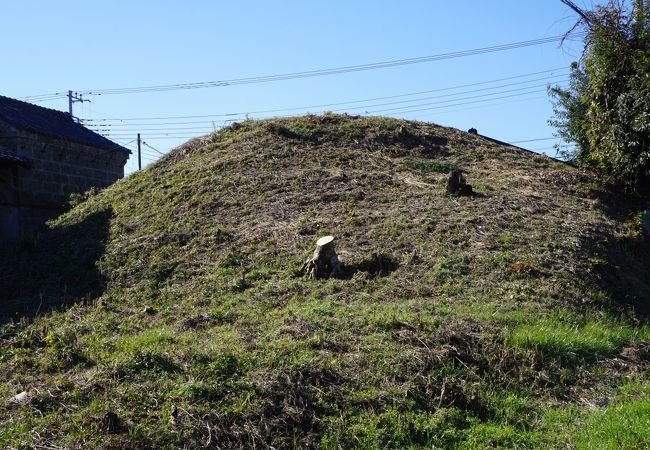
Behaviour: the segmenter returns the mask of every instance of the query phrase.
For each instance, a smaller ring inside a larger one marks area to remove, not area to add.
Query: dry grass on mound
[[[89,198],[56,221],[39,239],[2,248],[0,290],[7,293],[0,336],[0,446],[15,448],[40,446],[80,448],[227,448],[260,447],[389,448],[560,447],[582,442],[583,435],[575,432],[583,423],[606,440],[617,435],[640,445],[649,439],[629,413],[646,409],[648,328],[644,306],[650,297],[647,238],[634,233],[635,204],[603,189],[593,178],[566,165],[449,128],[397,119],[328,115],[242,122],[181,146],[150,167]],[[320,236],[333,234],[344,269],[339,279],[309,280],[299,270]],[[477,194],[468,198],[445,195],[446,173],[460,168]],[[29,393],[23,403],[4,401],[21,392]],[[615,428],[597,428],[600,414]]]

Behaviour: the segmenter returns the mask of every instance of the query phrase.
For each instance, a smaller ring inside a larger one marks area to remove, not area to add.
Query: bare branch
[[[584,21],[587,25],[591,25],[592,23],[592,18],[590,17],[590,13],[582,9],[576,5],[573,1],[569,0],[561,0],[561,2],[570,8],[575,12],[581,17],[581,21]],[[574,25],[573,30],[575,27]]]
[[[568,38],[583,22],[582,20],[578,20],[562,37],[560,41],[560,47],[562,47]]]
[[[574,31],[583,25],[585,25],[591,29],[594,24],[593,12],[586,11],[579,7],[571,0],[559,0],[564,4],[578,14],[579,18],[576,22],[563,36],[560,42],[560,46],[563,46],[565,42]]]

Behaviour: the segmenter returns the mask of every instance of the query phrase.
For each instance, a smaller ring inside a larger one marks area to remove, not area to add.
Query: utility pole
[[[73,114],[73,103],[79,102],[80,103],[86,102],[90,102],[90,100],[85,100],[82,98],[82,94],[75,93],[74,94],[72,90],[69,90],[68,93],[69,113],[71,117],[77,120],[77,122],[80,122],[79,119],[75,118]]]
[[[139,132],[137,135],[137,140],[138,158],[138,169],[140,172],[141,168],[141,137]]]

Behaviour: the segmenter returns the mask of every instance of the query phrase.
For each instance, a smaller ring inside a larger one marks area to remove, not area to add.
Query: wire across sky
[[[150,137],[172,137],[206,133],[214,130],[216,126],[211,118],[232,118],[225,122],[271,113],[304,111],[321,112],[326,108],[337,105],[351,105],[347,107],[331,110],[335,112],[349,112],[365,114],[400,113],[416,112],[478,104],[499,100],[515,98],[545,92],[549,83],[563,83],[567,81],[567,69],[554,68],[545,71],[541,71],[474,83],[422,91],[334,103],[266,110],[253,111],[245,113],[228,113],[216,115],[196,116],[181,116],[98,119],[85,120],[85,123],[93,129],[110,137],[129,136],[137,132],[149,132]],[[404,99],[406,97],[427,93],[447,91],[445,94]],[[526,77],[530,79],[505,84],[501,81],[508,80],[521,79]],[[402,99],[389,102],[375,102],[384,99],[397,99]],[[196,119],[202,117],[207,120],[177,121],[184,119]],[[484,86],[478,89],[460,89],[480,85]],[[540,74],[548,74],[540,78]],[[493,86],[485,86],[492,82]]]
[[[561,85],[568,80],[568,68],[556,67],[551,69],[446,87],[403,93],[327,103],[214,114],[194,114],[167,116],[112,117],[81,119],[85,125],[108,138],[123,141],[140,132],[146,133],[148,139],[186,139],[211,132],[228,123],[249,118],[261,118],[276,115],[294,115],[327,111],[360,114],[395,114],[404,115],[460,107],[493,104],[499,100],[509,100],[503,104],[527,98],[545,91],[550,83]],[[124,95],[200,89],[273,82],[383,69],[505,51],[559,42],[562,35],[453,52],[314,70],[210,81],[115,88],[76,90],[75,95]],[[63,98],[69,95],[67,91],[23,97],[23,101],[40,102]],[[144,154],[154,159],[164,153],[142,140]],[[531,142],[537,139],[518,141]],[[129,146],[132,141],[123,145]]]
[[[92,95],[109,95],[132,94],[221,87],[245,84],[253,84],[325,76],[355,72],[382,69],[400,66],[425,63],[444,60],[505,51],[527,47],[559,42],[564,36],[554,36],[493,46],[453,52],[409,58],[315,70],[271,75],[210,81],[133,87],[75,90],[75,94]],[[20,99],[36,102],[65,97],[67,92],[61,92],[23,97]]]

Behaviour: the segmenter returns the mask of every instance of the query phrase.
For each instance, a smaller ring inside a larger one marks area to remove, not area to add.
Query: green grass
[[[633,449],[650,447],[650,390],[636,385],[631,385],[624,388],[611,404],[604,408],[591,414],[580,427],[575,442],[576,449],[613,449],[628,448]]]
[[[508,342],[512,345],[524,349],[533,349],[547,356],[565,358],[593,358],[597,356],[611,356],[617,353],[623,345],[633,340],[650,340],[650,327],[634,327],[611,318],[579,317],[568,311],[560,311],[540,319],[534,319],[515,328],[508,337]]]
[[[420,174],[424,175],[432,173],[448,173],[452,170],[460,170],[459,167],[453,164],[433,161],[414,160],[410,160],[402,164],[404,168],[411,171],[420,173]]]
[[[243,122],[182,146],[155,164],[98,193],[74,198],[75,206],[35,239],[0,247],[0,290],[6,298],[0,311],[0,448],[265,448],[572,448],[585,442],[581,426],[607,437],[622,435],[626,443],[643,434],[633,414],[645,414],[642,395],[650,385],[647,374],[648,321],[642,307],[649,291],[647,246],[639,235],[630,241],[624,199],[594,196],[595,181],[563,187],[575,169],[496,145],[477,136],[430,124],[383,118],[328,115]],[[346,272],[338,279],[308,280],[300,270],[320,236],[333,234]],[[445,171],[458,166],[484,196],[454,198],[445,195]],[[26,404],[12,404],[8,400],[24,390],[30,394]],[[105,418],[108,411],[119,417],[119,427],[109,430]]]

